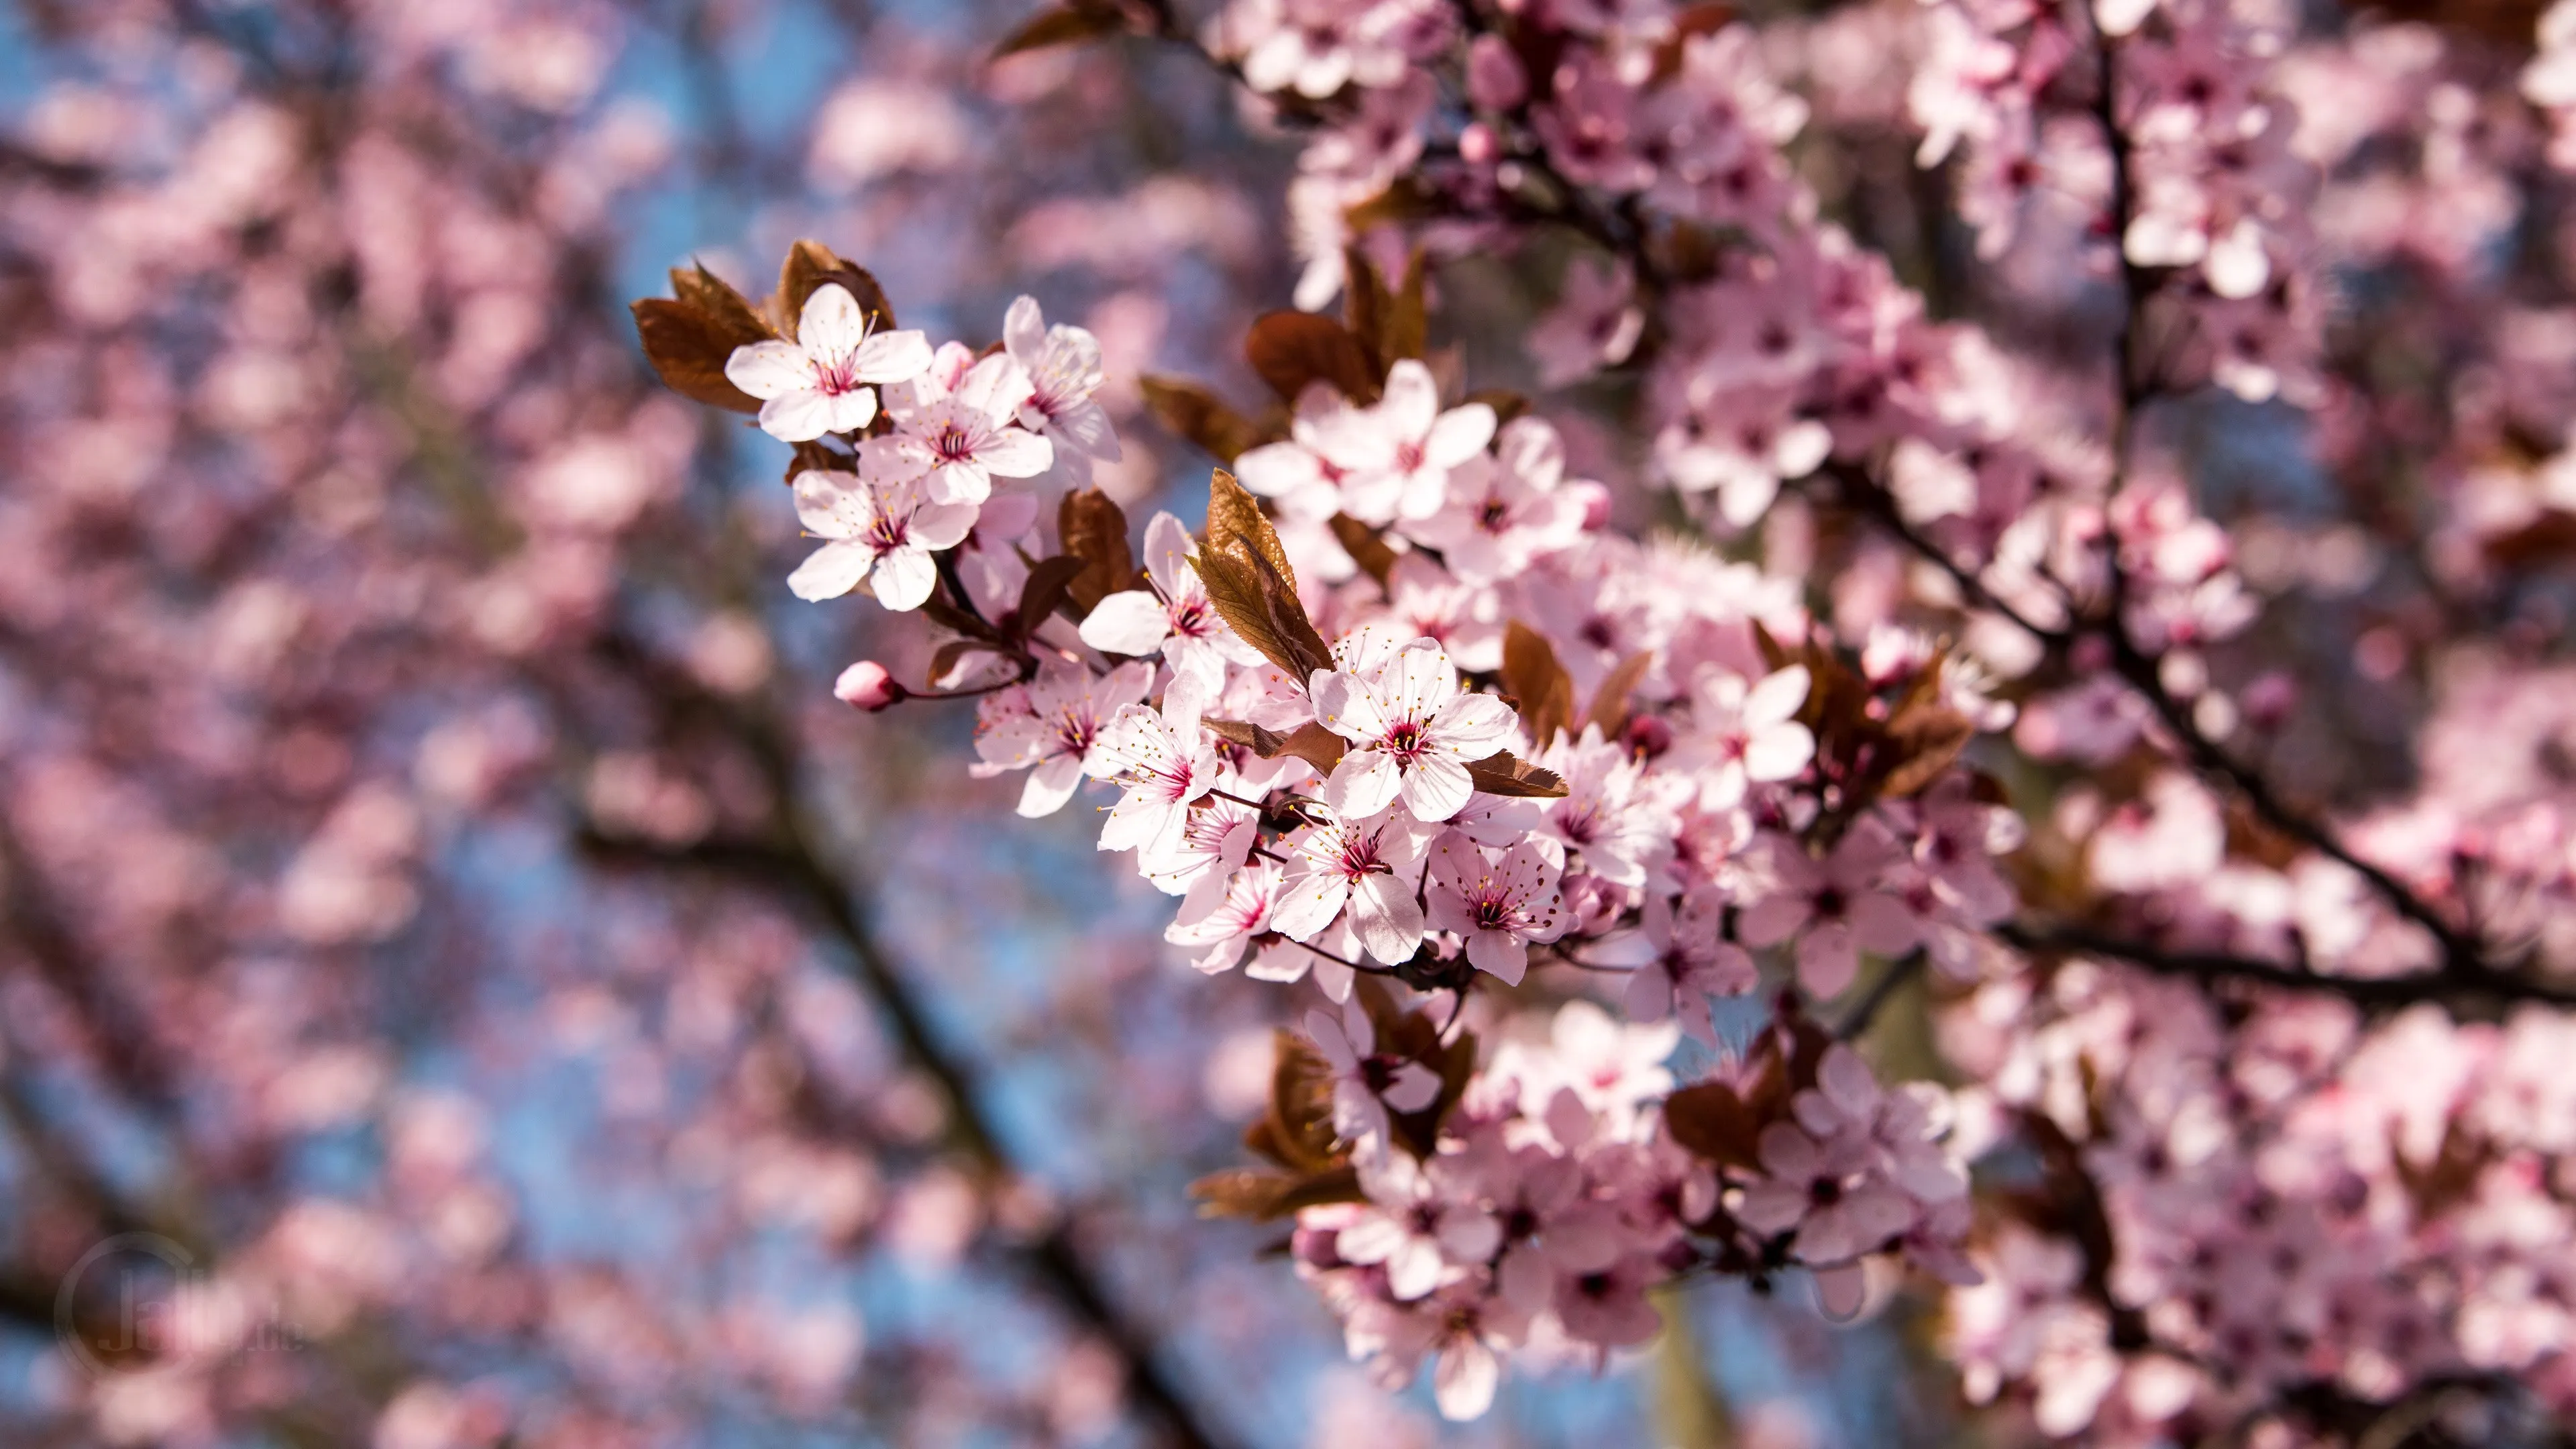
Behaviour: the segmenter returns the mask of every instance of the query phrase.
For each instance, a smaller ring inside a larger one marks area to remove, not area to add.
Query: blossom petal
[[[875,562],[874,552],[864,544],[836,541],[826,544],[811,555],[791,574],[788,581],[791,592],[802,600],[817,602],[847,595],[868,575]]]
[[[962,541],[978,522],[979,509],[971,504],[925,504],[914,509],[907,526],[907,536],[911,541],[931,550],[952,548]]]
[[[782,441],[801,442],[818,439],[832,430],[836,412],[835,400],[819,391],[806,390],[782,393],[763,404],[758,422],[764,432]]]
[[[756,399],[770,400],[792,392],[813,390],[818,373],[803,349],[791,343],[772,340],[739,347],[728,358],[724,374],[733,385]]]
[[[1814,751],[1813,735],[1804,724],[1787,722],[1759,730],[1748,739],[1742,762],[1745,776],[1756,781],[1779,781],[1794,778],[1805,768]]]
[[[1016,808],[1019,815],[1026,818],[1036,818],[1053,814],[1069,801],[1082,778],[1080,758],[1069,755],[1062,755],[1042,761],[1031,773]]]
[[[1078,634],[1084,644],[1105,653],[1135,656],[1151,655],[1161,648],[1170,632],[1170,612],[1162,601],[1146,590],[1129,590],[1104,597],[1079,626]]]
[[[1518,986],[1525,975],[1527,955],[1525,944],[1505,931],[1480,930],[1467,934],[1466,951],[1469,961],[1475,968],[1496,976],[1509,985]]]
[[[817,287],[804,302],[798,322],[797,343],[811,358],[830,360],[847,359],[861,348],[866,338],[867,319],[849,290],[835,282]]]
[[[1357,676],[1339,670],[1317,671],[1310,688],[1318,720],[1334,733],[1357,743],[1371,743],[1385,736],[1389,722],[1372,693]]]
[[[936,568],[927,549],[908,544],[888,551],[878,557],[871,578],[871,586],[880,604],[891,611],[904,612],[919,608],[930,597],[936,578]]]
[[[1495,433],[1497,421],[1495,412],[1487,403],[1471,402],[1441,414],[1430,429],[1424,450],[1425,461],[1444,470],[1456,467],[1482,452]]]
[[[1464,764],[1446,755],[1426,754],[1416,759],[1410,769],[1401,772],[1402,795],[1408,810],[1419,820],[1432,824],[1448,820],[1465,807],[1473,793],[1473,780]],[[1337,766],[1335,777],[1338,781],[1341,772]]]
[[[1431,434],[1439,414],[1438,387],[1426,365],[1418,359],[1403,359],[1390,369],[1376,414],[1378,426],[1402,438],[1425,439]]]
[[[1389,755],[1379,750],[1353,750],[1337,764],[1323,791],[1326,802],[1345,820],[1358,820],[1376,816],[1391,806],[1406,784],[1406,775]]]
[[[1013,478],[1033,477],[1045,472],[1054,462],[1054,448],[1048,439],[1013,425],[1002,429],[988,442],[976,449],[976,461],[994,476]]]

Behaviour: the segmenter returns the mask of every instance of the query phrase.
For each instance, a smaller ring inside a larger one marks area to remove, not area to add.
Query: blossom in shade
[[[1327,1064],[1333,1085],[1333,1120],[1337,1135],[1365,1157],[1383,1156],[1391,1144],[1389,1113],[1410,1114],[1429,1108],[1441,1094],[1442,1079],[1422,1063],[1378,1051],[1374,1027],[1360,1002],[1347,1002],[1338,1018],[1321,1010],[1307,1013],[1306,1031]]]
[[[1032,771],[1017,808],[1027,818],[1051,814],[1066,803],[1082,779],[1104,728],[1123,706],[1142,702],[1152,682],[1152,666],[1138,661],[1097,677],[1077,665],[1055,660],[1042,668],[1034,681],[989,696],[979,708],[975,775],[985,776],[1024,768]]]
[[[1006,352],[1028,379],[1031,390],[1016,414],[1021,426],[1050,443],[1056,468],[1076,482],[1088,482],[1094,464],[1118,461],[1124,455],[1108,415],[1094,397],[1104,380],[1099,342],[1089,330],[1065,324],[1048,326],[1035,299],[1024,296],[1015,301],[1006,316],[1003,335]]]
[[[1516,986],[1525,974],[1528,944],[1554,942],[1569,923],[1557,888],[1563,865],[1542,840],[1524,839],[1496,857],[1454,829],[1433,842],[1428,883],[1429,923],[1434,929],[1458,933],[1464,940],[1467,959],[1475,967]]]

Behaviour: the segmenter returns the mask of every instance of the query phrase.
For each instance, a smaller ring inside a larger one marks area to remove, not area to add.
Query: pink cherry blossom
[[[1261,659],[1215,611],[1190,559],[1191,545],[1186,531],[1177,518],[1166,512],[1156,514],[1145,532],[1146,566],[1152,589],[1120,591],[1103,598],[1084,619],[1079,632],[1083,643],[1107,653],[1144,657],[1161,654],[1176,673],[1192,676],[1211,694],[1223,686],[1228,665],[1249,665]]]
[[[1768,875],[1763,895],[1740,917],[1739,937],[1747,946],[1766,947],[1795,938],[1800,982],[1819,996],[1834,996],[1854,980],[1860,951],[1888,954],[1908,950],[1919,939],[1915,919],[1900,896],[1886,889],[1887,873],[1898,857],[1884,830],[1866,822],[1848,833],[1821,862],[1790,843],[1775,841],[1765,858]]]
[[[1017,412],[1020,425],[1049,443],[1055,468],[1077,483],[1089,482],[1094,465],[1117,462],[1124,456],[1108,414],[1095,398],[1104,381],[1099,341],[1088,330],[1065,324],[1047,325],[1036,299],[1024,296],[1014,302],[1004,320],[1005,350],[1029,380],[1031,391]]]
[[[796,596],[813,602],[838,597],[863,586],[887,609],[901,612],[920,608],[938,581],[931,552],[956,547],[975,523],[975,509],[967,505],[928,502],[911,479],[885,480],[883,469],[862,458],[863,475],[817,470],[800,473],[794,483],[798,513],[810,533],[828,540],[788,580]]]
[[[1319,1010],[1307,1013],[1306,1032],[1326,1061],[1333,1083],[1333,1118],[1336,1132],[1367,1160],[1382,1160],[1393,1145],[1388,1113],[1409,1114],[1427,1110],[1441,1094],[1440,1077],[1420,1063],[1378,1052],[1374,1029],[1365,1010],[1355,1001],[1346,1004],[1338,1019]]]
[[[1492,696],[1461,693],[1456,670],[1439,647],[1421,641],[1399,649],[1367,677],[1340,669],[1318,671],[1311,685],[1318,720],[1352,744],[1325,785],[1325,799],[1343,819],[1361,820],[1380,814],[1400,799],[1416,820],[1444,822],[1464,808],[1474,788],[1467,767],[1506,745],[1515,727],[1510,709]]]
[[[1122,800],[1109,812],[1098,844],[1101,850],[1147,849],[1165,852],[1177,844],[1192,806],[1211,789],[1219,766],[1192,724],[1185,735],[1156,710],[1141,704],[1122,705],[1106,724],[1084,761],[1085,774],[1123,786]]]
[[[1347,910],[1352,930],[1373,959],[1393,966],[1411,959],[1425,934],[1424,913],[1416,898],[1422,875],[1414,823],[1390,812],[1372,821],[1347,822],[1334,817],[1313,822],[1284,841],[1289,861],[1283,899],[1275,918],[1276,928],[1294,940],[1308,941]]]
[[[764,402],[759,417],[763,430],[782,441],[797,442],[866,429],[878,413],[877,385],[905,383],[922,375],[931,366],[931,350],[924,334],[916,330],[872,333],[873,317],[863,312],[848,290],[836,283],[817,287],[804,302],[794,341],[764,341],[736,349],[726,364],[726,376],[738,389]]]
[[[1328,413],[1316,422],[1316,452],[1341,474],[1341,508],[1352,516],[1369,523],[1428,518],[1444,506],[1450,471],[1479,456],[1496,433],[1497,419],[1490,405],[1476,401],[1443,411],[1437,384],[1424,364],[1407,358],[1392,365],[1380,400],[1369,407]]]
[[[1810,680],[1805,667],[1793,664],[1755,681],[1726,670],[1713,671],[1700,681],[1693,713],[1694,730],[1678,748],[1691,758],[1708,762],[1701,800],[1710,807],[1722,809],[1741,802],[1749,785],[1791,779],[1806,767],[1814,751],[1813,734],[1794,718],[1806,700]]]
[[[1049,439],[1018,426],[1018,411],[1034,397],[1033,383],[1018,360],[1006,353],[983,358],[946,387],[934,374],[915,381],[908,396],[890,397],[887,410],[895,421],[894,456],[923,475],[924,494],[938,502],[977,505],[991,498],[994,478],[1023,479],[1043,475],[1053,463],[1054,449]]]
[[[1526,970],[1528,944],[1553,942],[1564,932],[1566,923],[1557,885],[1563,865],[1537,842],[1524,839],[1496,858],[1454,829],[1435,840],[1429,849],[1428,922],[1433,929],[1457,932],[1464,938],[1467,959],[1476,968],[1517,986]]]
[[[1151,684],[1153,667],[1138,661],[1099,677],[1077,667],[1059,663],[1044,667],[1032,683],[990,697],[979,710],[976,746],[985,775],[1024,768],[1033,771],[1019,801],[1019,813],[1030,818],[1054,813],[1069,799],[1089,768],[1107,723],[1125,706],[1141,703]]]

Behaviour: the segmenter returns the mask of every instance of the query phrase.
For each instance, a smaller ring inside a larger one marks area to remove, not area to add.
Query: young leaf
[[[1664,1103],[1664,1122],[1673,1140],[1703,1159],[1717,1165],[1748,1170],[1759,1169],[1758,1141],[1763,1123],[1729,1084],[1708,1080],[1673,1092]]]
[[[869,315],[871,330],[893,328],[896,316],[881,286],[870,273],[836,256],[830,249],[813,240],[796,241],[782,267],[778,304],[783,331],[791,336],[811,293],[826,284],[839,284],[850,292],[864,314]]]
[[[1570,732],[1573,722],[1574,698],[1573,683],[1546,638],[1516,620],[1507,624],[1502,673],[1504,688],[1517,699],[1524,724],[1541,750],[1553,742],[1560,732]]]
[[[1068,585],[1068,594],[1086,614],[1108,595],[1131,588],[1137,573],[1122,509],[1097,488],[1068,492],[1059,503],[1058,531],[1067,554],[1083,559],[1086,566]]]
[[[745,337],[727,328],[721,320],[687,303],[664,299],[640,299],[631,305],[645,356],[665,384],[682,395],[702,403],[751,415],[760,412],[762,403],[735,387],[725,374],[725,366],[737,348],[761,337]]]
[[[1024,585],[1016,611],[1019,635],[1024,639],[1032,635],[1067,600],[1069,585],[1091,566],[1087,560],[1070,554],[1054,556],[1037,561],[1031,568]]]
[[[1552,771],[1523,762],[1507,752],[1499,752],[1467,766],[1475,790],[1492,795],[1531,798],[1561,798],[1569,793],[1564,781]]]
[[[1301,685],[1318,670],[1331,667],[1330,650],[1308,620],[1292,589],[1259,556],[1202,548],[1196,565],[1213,607],[1244,640]]]
[[[1293,590],[1297,578],[1281,541],[1255,496],[1241,486],[1232,474],[1219,468],[1212,471],[1206,535],[1209,548],[1231,554],[1256,556],[1266,561]]]
[[[990,58],[995,60],[1030,51],[1093,40],[1123,31],[1125,20],[1114,5],[1077,3],[1043,11],[1029,19],[997,45]]]
[[[1205,719],[1202,725],[1222,738],[1253,750],[1258,757],[1269,760],[1285,754],[1303,760],[1320,772],[1328,775],[1346,751],[1349,743],[1317,722],[1309,721],[1287,735],[1244,721]]]
[[[1627,725],[1631,695],[1651,664],[1653,656],[1650,651],[1641,651],[1626,658],[1606,676],[1597,688],[1584,718],[1587,723],[1599,726],[1604,739],[1615,739]]]
[[[1384,588],[1389,585],[1392,571],[1401,556],[1385,539],[1381,531],[1345,514],[1336,513],[1327,522],[1336,539],[1359,566]]]
[[[1331,318],[1295,311],[1277,311],[1257,319],[1247,337],[1246,356],[1252,368],[1287,402],[1293,404],[1307,385],[1321,380],[1357,404],[1376,401],[1382,381],[1370,371],[1363,348],[1347,328]]]
[[[1212,473],[1207,534],[1196,565],[1214,607],[1244,639],[1297,681],[1306,681],[1316,669],[1330,668],[1330,649],[1310,621],[1296,592],[1295,576],[1279,538],[1253,496],[1221,469]]]
[[[1238,412],[1208,389],[1184,380],[1146,376],[1139,383],[1147,408],[1165,429],[1193,443],[1230,467],[1242,453],[1270,440],[1266,430]]]
[[[726,281],[712,273],[701,262],[688,269],[672,268],[670,274],[676,299],[710,316],[726,334],[742,338],[744,344],[776,336],[773,330],[755,306]]]

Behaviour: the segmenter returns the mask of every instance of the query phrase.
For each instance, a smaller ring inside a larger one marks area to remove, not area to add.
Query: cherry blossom
[[[1018,425],[1018,413],[1036,395],[1028,372],[1008,353],[983,358],[946,386],[933,374],[915,380],[907,397],[889,400],[887,411],[895,421],[894,452],[903,464],[922,472],[924,494],[937,502],[978,506],[992,496],[993,479],[1030,479],[1046,472],[1055,458],[1051,441]]]
[[[1309,941],[1347,910],[1350,928],[1372,958],[1391,966],[1412,959],[1425,931],[1423,909],[1416,898],[1421,878],[1417,824],[1392,811],[1371,821],[1320,820],[1287,837],[1288,864],[1284,897],[1275,918],[1276,928],[1296,941]]]
[[[1484,758],[1509,740],[1514,728],[1509,709],[1489,696],[1461,693],[1455,668],[1437,646],[1421,640],[1400,649],[1368,677],[1337,669],[1318,672],[1311,685],[1319,721],[1352,744],[1325,785],[1325,800],[1345,819],[1367,819],[1401,800],[1414,818],[1427,822],[1447,821],[1465,806],[1474,788],[1467,765]]]
[[[1553,942],[1567,927],[1557,886],[1563,864],[1538,842],[1526,839],[1510,847],[1498,860],[1463,834],[1453,830],[1434,840],[1429,850],[1428,921],[1433,929],[1458,932],[1464,939],[1466,959],[1476,968],[1517,986],[1526,969],[1528,944]]]
[[[1047,325],[1037,301],[1024,295],[1013,303],[1004,322],[1006,352],[1030,381],[1031,392],[1017,413],[1021,425],[1050,444],[1053,465],[1076,482],[1088,482],[1094,465],[1117,462],[1124,456],[1111,421],[1095,397],[1104,382],[1099,342],[1088,330],[1065,324]]]
[[[931,594],[937,573],[931,553],[956,546],[975,523],[972,506],[927,502],[912,479],[883,480],[884,468],[863,456],[862,465],[878,477],[819,470],[798,474],[795,485],[798,513],[809,531],[828,540],[788,580],[792,592],[808,602],[836,598],[862,586],[886,608],[900,612],[919,608]]]
[[[1436,514],[1444,504],[1450,471],[1481,455],[1496,433],[1497,419],[1490,405],[1474,401],[1443,411],[1437,384],[1424,364],[1409,359],[1397,362],[1387,375],[1383,397],[1372,406],[1331,412],[1317,422],[1317,452],[1341,474],[1341,509],[1364,522],[1383,523],[1399,517],[1418,521]]]
[[[982,762],[975,768],[987,774],[1020,769],[1032,770],[1019,802],[1019,813],[1030,818],[1054,813],[1068,801],[1090,767],[1105,728],[1123,707],[1141,703],[1152,682],[1152,666],[1137,661],[1097,678],[1085,670],[1062,664],[1045,667],[1032,682],[992,696],[978,711],[976,748]]]
[[[1754,681],[1728,670],[1713,671],[1699,683],[1693,718],[1696,730],[1680,748],[1710,763],[1701,797],[1708,806],[1721,809],[1740,803],[1750,785],[1792,779],[1806,767],[1814,751],[1813,733],[1795,718],[1808,693],[1811,679],[1803,666],[1791,665]]]
[[[1339,1019],[1321,1011],[1307,1013],[1306,1033],[1321,1053],[1333,1077],[1333,1125],[1341,1137],[1370,1160],[1383,1160],[1392,1143],[1388,1113],[1410,1114],[1428,1109],[1440,1095],[1441,1079],[1421,1063],[1377,1052],[1374,1027],[1356,1000],[1346,1005]]]
[[[763,402],[759,417],[763,430],[782,441],[797,442],[865,429],[878,415],[877,386],[906,383],[926,373],[932,364],[927,336],[918,330],[874,332],[874,322],[845,287],[827,282],[807,296],[799,316],[795,341],[762,341],[737,349],[726,362],[726,377],[742,391]]]
[[[1161,654],[1177,674],[1189,675],[1212,693],[1223,685],[1228,665],[1252,665],[1261,659],[1216,612],[1189,558],[1189,535],[1176,517],[1167,512],[1155,514],[1145,533],[1146,567],[1152,590],[1125,590],[1102,598],[1084,619],[1079,630],[1083,643],[1107,653],[1144,657]]]

